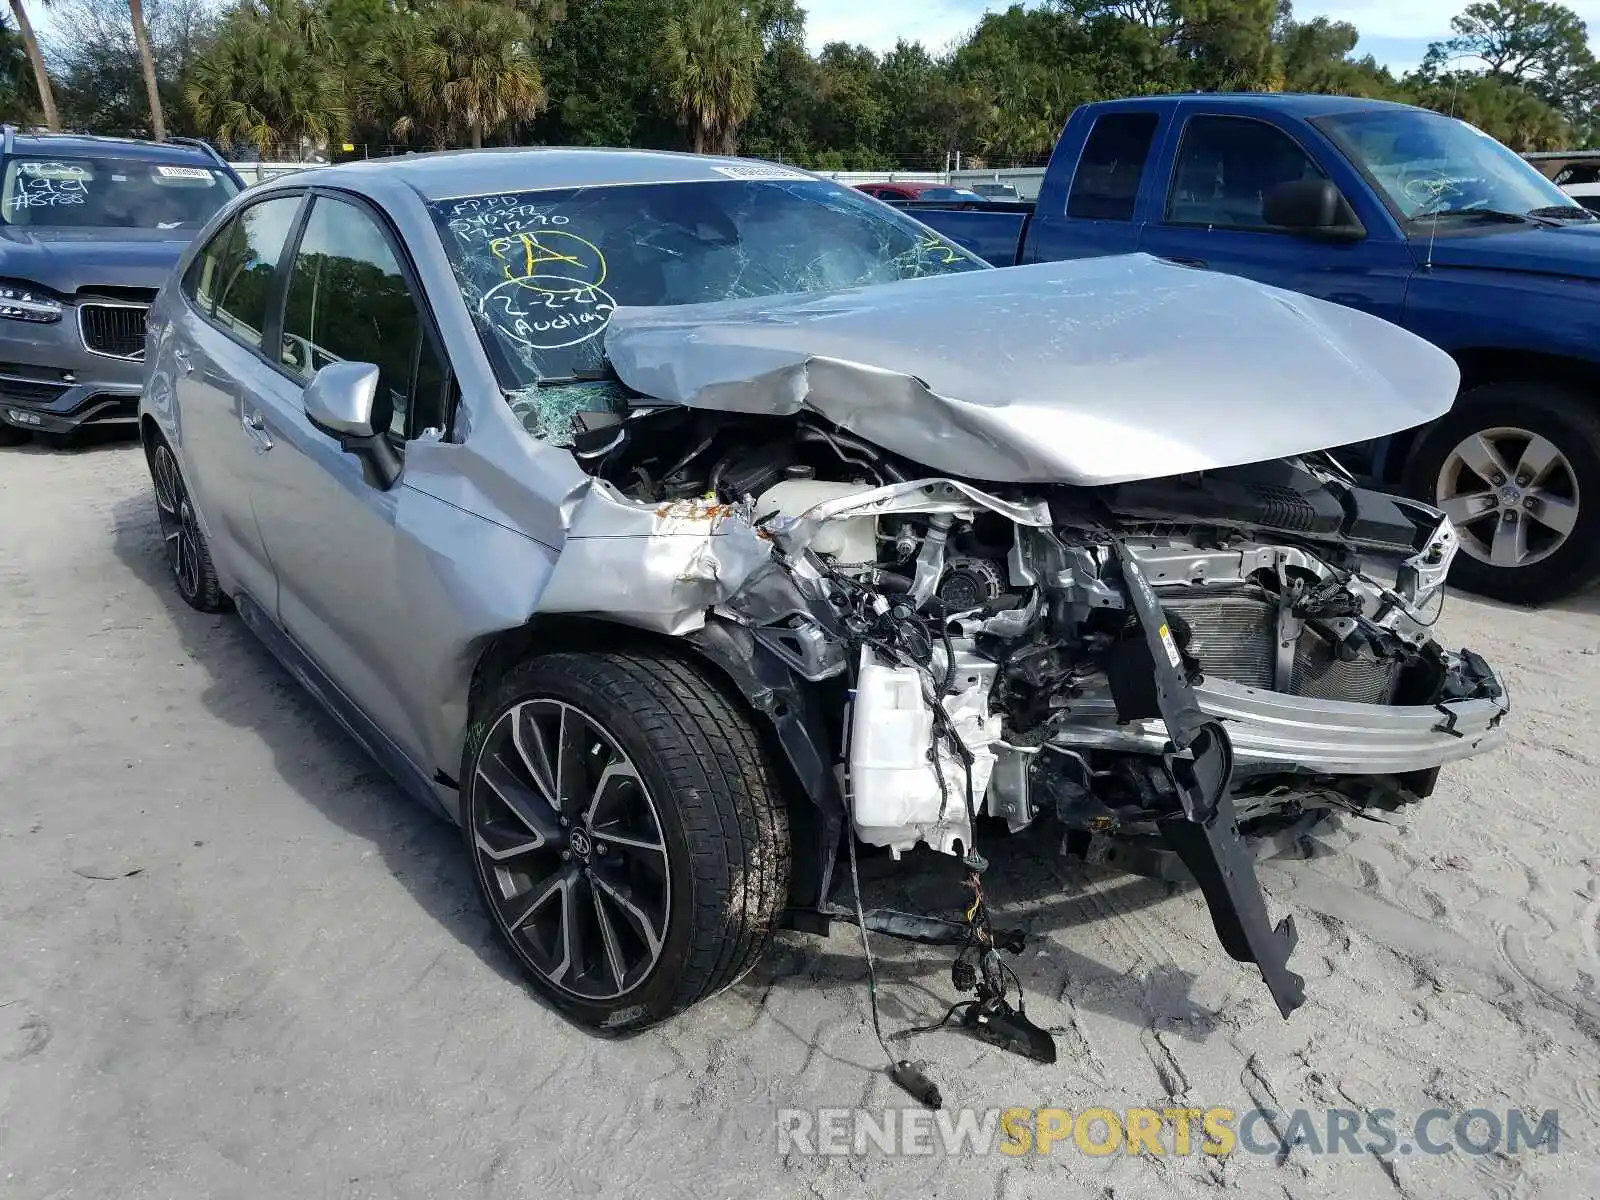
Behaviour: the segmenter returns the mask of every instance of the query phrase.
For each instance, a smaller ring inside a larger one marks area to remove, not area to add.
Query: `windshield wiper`
[[[1540,218],[1560,220],[1573,220],[1592,221],[1596,219],[1594,214],[1584,207],[1577,205],[1551,205],[1531,210],[1528,215],[1535,218]]]
[[[1547,222],[1529,213],[1520,213],[1484,208],[1446,210],[1413,216],[1413,223],[1426,224],[1434,221],[1455,218],[1475,218],[1509,223],[1526,224],[1541,224]]]

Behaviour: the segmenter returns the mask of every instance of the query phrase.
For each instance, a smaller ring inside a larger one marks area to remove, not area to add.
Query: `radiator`
[[[1188,649],[1206,675],[1249,686],[1271,689],[1274,681],[1276,604],[1253,595],[1222,593],[1160,600],[1164,609],[1187,624],[1192,634]]]
[[[1161,598],[1166,612],[1188,626],[1191,634],[1188,650],[1206,675],[1251,687],[1274,689],[1277,603],[1256,594],[1235,592]],[[1391,704],[1398,680],[1399,664],[1365,653],[1349,663],[1334,656],[1331,646],[1317,633],[1308,629],[1302,635],[1296,647],[1288,693],[1309,698],[1372,704]]]

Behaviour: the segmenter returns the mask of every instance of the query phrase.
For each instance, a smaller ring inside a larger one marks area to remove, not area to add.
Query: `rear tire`
[[[497,937],[538,991],[575,1022],[606,1033],[636,1032],[668,1018],[741,979],[763,953],[787,896],[791,852],[787,817],[777,779],[751,716],[694,662],[664,652],[560,653],[515,663],[475,708],[463,754],[461,823],[481,900]]]
[[[208,613],[224,611],[228,604],[217,577],[204,533],[175,456],[165,440],[154,436],[144,446],[152,478],[164,551],[178,594],[191,608]]]
[[[1456,525],[1462,541],[1449,581],[1463,590],[1516,604],[1539,605],[1570,595],[1600,579],[1600,413],[1591,398],[1553,383],[1527,381],[1486,384],[1462,394],[1452,411],[1422,434],[1408,462],[1404,482],[1407,492],[1444,510]]]

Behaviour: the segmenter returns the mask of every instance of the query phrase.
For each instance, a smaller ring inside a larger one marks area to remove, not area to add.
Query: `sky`
[[[1001,10],[1008,6],[1008,0],[801,0],[807,12],[807,35],[813,51],[830,41],[860,42],[880,51],[892,48],[898,38],[922,41],[929,49],[937,52],[971,29],[985,9]],[[1469,0],[1296,0],[1294,7],[1296,19],[1307,20],[1317,16],[1350,21],[1363,34],[1356,55],[1370,54],[1399,73],[1418,65],[1430,42],[1451,37],[1450,20]],[[1592,33],[1600,36],[1600,0],[1563,0],[1587,22]]]

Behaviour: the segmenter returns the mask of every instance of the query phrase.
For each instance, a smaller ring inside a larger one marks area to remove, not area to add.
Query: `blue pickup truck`
[[[1373,443],[1337,449],[1351,471],[1439,506],[1455,521],[1463,540],[1451,581],[1469,591],[1524,604],[1545,603],[1600,580],[1600,222],[1511,150],[1461,120],[1413,107],[1356,98],[1281,94],[1194,94],[1092,103],[1074,111],[1053,154],[1037,203],[903,204],[923,221],[998,266],[1140,252],[1321,297],[1382,316],[1435,343],[1457,359],[1463,378],[1455,408],[1436,423]]]

